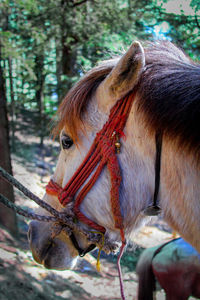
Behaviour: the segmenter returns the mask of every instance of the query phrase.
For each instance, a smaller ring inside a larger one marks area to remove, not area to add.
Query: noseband
[[[124,98],[117,101],[117,102],[111,110],[108,120],[100,131],[96,135],[95,139],[85,159],[69,181],[63,188],[51,179],[46,187],[46,193],[57,196],[60,203],[65,206],[73,201],[73,211],[77,219],[78,220],[86,224],[93,229],[104,234],[106,230],[105,228],[86,217],[80,210],[80,206],[87,194],[91,189],[100,175],[106,165],[110,174],[111,182],[110,197],[111,207],[115,224],[115,228],[120,230],[120,232],[122,243],[122,248],[124,247],[126,242],[124,233],[123,220],[121,213],[119,196],[119,192],[121,180],[121,174],[117,156],[120,152],[120,138],[124,136],[123,130],[127,121],[134,98],[134,94],[132,93]],[[149,215],[154,215],[159,213],[159,208],[157,205],[157,200],[160,178],[160,162],[162,137],[160,134],[156,136],[156,152],[155,175],[155,187],[153,205],[144,210],[144,214]],[[81,256],[82,256],[91,249],[82,250],[79,246],[73,233],[70,237],[73,244]],[[96,245],[92,244],[91,247],[92,250]]]

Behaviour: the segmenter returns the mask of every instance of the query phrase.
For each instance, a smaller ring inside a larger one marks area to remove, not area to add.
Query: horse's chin
[[[78,260],[78,256],[73,258],[68,256],[59,248],[61,247],[51,246],[44,252],[42,256],[38,257],[38,255],[35,255],[33,250],[33,257],[36,262],[42,265],[46,268],[48,269],[61,270],[67,270],[72,269],[75,267]]]
[[[76,265],[78,258],[76,258],[71,260],[67,259],[66,258],[60,261],[57,258],[57,256],[47,255],[42,262],[42,264],[45,268],[49,269],[60,270],[60,271],[65,270],[72,270]]]

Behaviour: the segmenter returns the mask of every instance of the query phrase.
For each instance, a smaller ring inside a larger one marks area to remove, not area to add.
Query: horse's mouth
[[[28,237],[29,242],[32,253],[33,259],[39,264],[44,265],[44,267],[50,269],[54,268],[54,266],[53,262],[55,259],[53,258],[54,254],[54,248],[58,248],[52,238],[41,239],[39,238],[37,223],[33,221],[31,225],[29,226]]]
[[[51,260],[52,255],[51,252],[53,251],[51,251],[55,246],[53,242],[50,242],[48,246],[43,251],[40,258],[42,266],[43,264],[45,268],[50,269],[54,268],[55,267],[51,266],[51,262],[52,258]]]
[[[44,266],[47,269],[62,270],[73,269],[75,266],[77,262],[78,256],[74,257],[73,257],[66,255],[66,251],[63,251],[63,249],[53,241],[48,243],[50,244],[41,251],[39,256],[35,254],[34,250],[32,250],[32,254],[35,261],[40,264]]]
[[[38,254],[31,246],[32,252],[33,257],[36,262],[45,266],[46,268],[46,260],[48,259],[49,255],[50,252],[53,246],[53,245],[50,241],[49,244],[44,248],[43,249],[39,254]]]
[[[44,232],[40,232],[41,227],[41,223],[32,221],[29,226],[29,231],[28,236],[30,248],[32,252],[32,256],[37,263],[42,265],[46,268],[49,269],[64,270],[73,268],[76,264],[78,255],[77,250],[72,249],[71,244],[63,236],[51,238],[51,232],[45,231],[46,228],[44,228]]]

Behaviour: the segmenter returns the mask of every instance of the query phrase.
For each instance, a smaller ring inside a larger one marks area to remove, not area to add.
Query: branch
[[[73,7],[79,6],[80,5],[90,0],[82,0],[82,1],[74,3],[72,6]]]
[[[198,20],[196,13],[195,16],[195,20],[198,28],[200,29],[200,24]]]

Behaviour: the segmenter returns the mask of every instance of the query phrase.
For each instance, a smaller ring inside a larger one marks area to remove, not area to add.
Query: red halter
[[[119,153],[120,147],[119,138],[124,135],[123,130],[125,125],[135,96],[131,94],[117,102],[111,110],[108,121],[106,122],[101,131],[97,133],[96,137],[85,159],[64,188],[60,186],[51,179],[46,187],[46,192],[49,194],[56,195],[63,206],[66,206],[69,202],[74,201],[74,205],[73,209],[76,216],[79,220],[98,231],[105,233],[106,229],[102,226],[97,224],[85,216],[80,210],[80,206],[85,197],[93,186],[100,175],[106,164],[111,178],[111,183],[110,198],[112,211],[115,223],[115,228],[120,229],[121,238],[124,245],[125,241],[123,226],[123,219],[121,214],[119,196],[119,191],[121,180],[120,168],[116,152]],[[93,175],[80,191],[76,197],[75,196],[77,192],[89,177],[95,168],[96,169]]]

